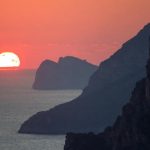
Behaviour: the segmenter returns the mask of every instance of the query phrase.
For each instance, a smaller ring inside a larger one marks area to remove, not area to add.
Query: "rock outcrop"
[[[147,69],[147,77],[138,82],[137,83],[129,102],[125,105],[124,105],[122,109],[122,113],[116,120],[113,126],[111,127],[107,127],[104,132],[101,133],[96,135],[92,133],[86,134],[78,134],[68,133],[66,137],[66,141],[65,143],[64,150],[118,150],[150,150],[150,59],[148,60]]]
[[[146,61],[148,58],[148,38],[150,34],[150,24],[148,24],[133,38],[125,43],[117,52],[104,62],[100,64],[99,69],[94,73],[90,79],[88,86],[84,89],[82,94],[77,98],[70,102],[63,104],[57,106],[47,111],[40,112],[34,115],[23,123],[19,131],[21,133],[51,134],[64,134],[68,132],[88,132],[92,131],[97,133],[101,131],[108,125],[112,125],[114,120],[121,110],[120,108],[125,104],[131,95],[131,91],[133,90],[135,83],[146,75],[145,70]]]
[[[36,73],[35,80],[33,84],[33,88],[36,89],[40,90],[59,89],[82,89],[86,86],[87,86],[90,76],[95,72],[98,67],[89,63],[85,60],[82,60],[78,58],[70,56],[66,56],[68,57],[60,58],[58,62],[58,63],[48,60],[43,61],[39,67]]]

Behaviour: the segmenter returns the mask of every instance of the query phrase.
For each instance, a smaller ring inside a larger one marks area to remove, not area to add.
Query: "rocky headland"
[[[150,34],[150,24],[147,24],[137,35],[125,43],[123,45],[118,51],[105,61],[101,63],[98,69],[91,77],[87,87],[83,91],[81,95],[75,99],[67,103],[59,105],[49,110],[37,113],[24,122],[19,130],[19,133],[40,134],[64,134],[68,132],[82,132],[93,132],[98,133],[103,130],[107,126],[113,124],[116,117],[121,111],[121,107],[126,103],[130,96],[136,82],[146,76],[145,66],[148,58],[148,38]],[[142,80],[137,87],[138,88],[144,86],[145,80]],[[128,106],[125,110],[129,108]],[[129,107],[131,103],[130,102]]]

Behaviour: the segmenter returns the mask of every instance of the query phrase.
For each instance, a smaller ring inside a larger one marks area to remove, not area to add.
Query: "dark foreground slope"
[[[53,89],[83,89],[88,83],[88,81],[91,75],[95,72],[98,67],[78,58],[70,56],[66,56],[68,57],[60,58],[58,62],[58,63],[48,60],[43,61],[39,67],[36,73],[35,80],[33,84],[33,88],[36,89],[44,90]]]
[[[146,25],[135,37],[123,44],[122,48],[118,50],[119,51],[102,63],[97,71],[93,75],[90,79],[88,86],[84,90],[82,94],[79,97],[72,101],[64,104],[59,105],[47,111],[40,112],[36,114],[23,123],[19,131],[21,133],[51,134],[64,134],[68,132],[87,132],[91,131],[96,132],[102,131],[107,125],[112,124],[114,120],[118,113],[120,113],[120,109],[130,96],[131,91],[133,90],[134,86],[137,81],[145,76],[145,69],[146,61],[148,58],[148,37],[150,34],[150,24]]]
[[[104,132],[101,133],[96,135],[92,133],[86,134],[78,134],[68,133],[66,137],[66,140],[64,150],[150,150],[150,59],[149,59],[147,67],[147,77],[137,83],[130,100],[127,104],[123,106],[121,116],[118,116],[113,126],[111,127],[106,128]]]

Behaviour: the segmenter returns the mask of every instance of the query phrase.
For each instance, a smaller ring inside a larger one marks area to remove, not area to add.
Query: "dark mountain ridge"
[[[33,84],[33,88],[36,89],[42,90],[55,89],[83,89],[88,83],[88,81],[91,75],[96,71],[97,67],[96,65],[93,65],[85,61],[75,57],[70,56],[66,56],[59,59],[58,63],[54,62],[50,60],[46,60],[42,62],[38,69],[36,73],[35,80]]]
[[[87,132],[92,131],[97,133],[101,131],[108,125],[112,124],[116,116],[120,113],[120,109],[127,101],[131,95],[131,91],[133,90],[135,83],[146,75],[145,70],[146,61],[148,58],[148,38],[150,34],[150,24],[148,24],[134,37],[130,40],[125,43],[117,52],[104,62],[100,64],[99,68],[91,77],[88,86],[84,89],[82,94],[78,97],[70,102],[63,104],[57,106],[47,111],[40,112],[34,115],[23,123],[19,131],[21,133],[51,134],[64,134],[68,132]]]
[[[112,127],[107,127],[104,132],[101,133],[96,135],[92,133],[86,134],[78,134],[68,133],[66,137],[66,141],[65,143],[64,150],[118,150],[149,150],[150,148],[150,57],[146,66],[147,70],[147,77],[137,82],[129,102],[125,105],[123,106],[122,111],[122,115],[118,116],[115,122]]]

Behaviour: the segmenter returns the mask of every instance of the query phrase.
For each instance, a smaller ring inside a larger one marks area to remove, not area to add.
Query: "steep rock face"
[[[35,82],[34,80],[33,87],[35,89],[45,90],[52,89],[82,89],[86,86],[91,75],[95,72],[97,68],[98,67],[89,63],[84,60],[79,59],[74,57],[68,56],[67,57],[61,58],[59,59],[58,63],[53,62],[49,60],[47,60],[43,61],[41,65],[39,67],[36,73]]]
[[[121,116],[119,116],[112,127],[110,127],[106,128],[104,132],[101,133],[96,135],[92,133],[86,134],[78,134],[68,133],[66,137],[66,141],[65,143],[64,150],[118,150],[150,150],[150,73],[149,75],[150,69],[150,59],[149,59],[147,67],[147,77],[137,83],[130,100],[127,104],[123,106]]]
[[[130,94],[133,89],[136,82],[145,76],[145,69],[146,61],[148,58],[148,38],[150,34],[150,24],[148,24],[133,38],[125,43],[122,48],[107,60],[102,63],[97,71],[91,77],[88,85],[80,96],[72,101],[64,104],[59,105],[47,111],[40,113],[36,114],[23,123],[23,124],[18,132],[25,133],[48,134],[64,134],[68,132],[90,132],[88,131],[98,132],[102,131],[107,125],[112,124],[114,119],[120,112],[120,108],[126,103],[127,99],[131,96]],[[40,124],[45,124],[43,125],[47,127],[41,127]]]

